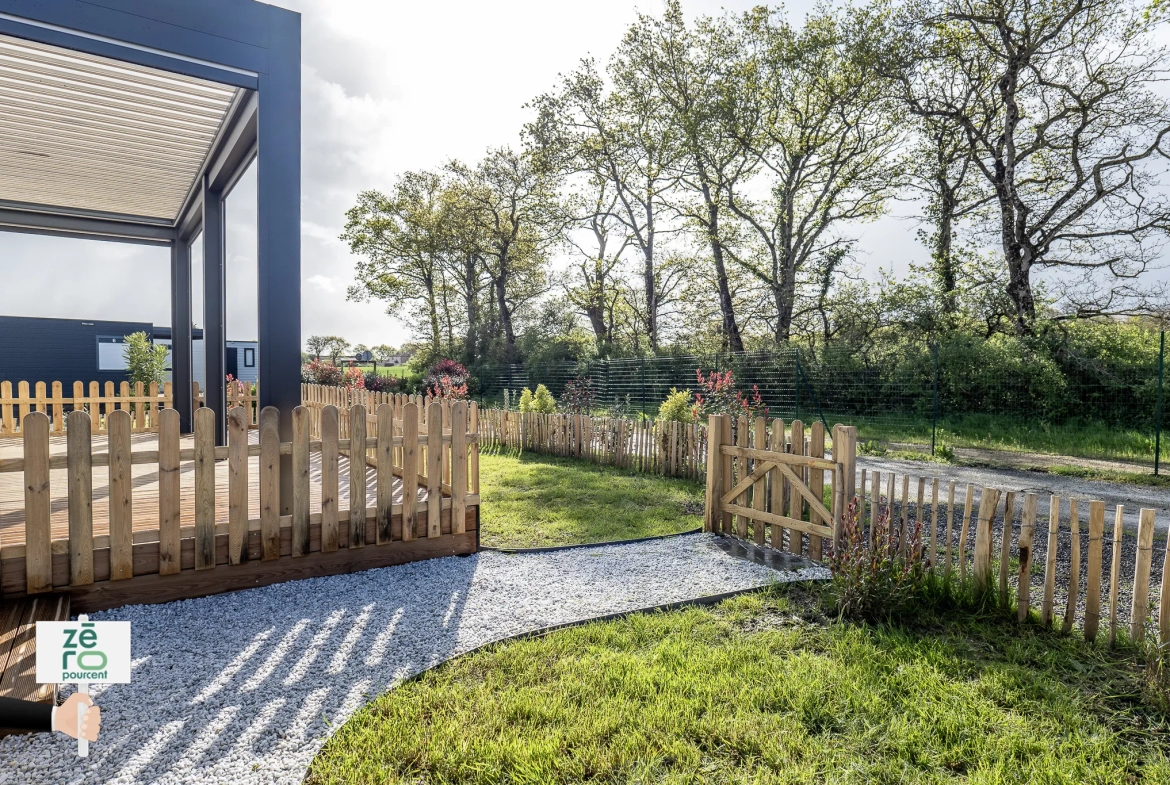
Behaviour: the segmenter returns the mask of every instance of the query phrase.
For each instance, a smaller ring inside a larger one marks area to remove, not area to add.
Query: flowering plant
[[[428,391],[440,384],[443,377],[449,377],[453,386],[466,385],[469,381],[470,375],[465,366],[453,360],[443,358],[432,365],[424,378],[423,385]]]
[[[250,393],[252,385],[247,384],[241,380],[237,379],[231,374],[226,374],[226,392],[229,397],[241,398]]]
[[[700,368],[695,370],[699,389],[695,394],[695,400],[692,411],[695,420],[705,420],[712,415],[729,415],[733,418],[743,416],[751,418],[758,416],[767,417],[768,409],[761,396],[757,385],[752,385],[750,394],[746,394],[736,388],[733,373],[730,369],[724,372],[713,371],[705,376]]]
[[[342,386],[351,389],[365,389],[365,375],[363,371],[351,362],[344,372],[342,379]]]
[[[377,374],[372,371],[365,373],[364,380],[365,389],[376,393],[393,392],[398,389],[400,380],[396,376],[385,374]]]
[[[449,375],[442,375],[432,386],[428,387],[428,393],[435,399],[464,400],[468,399],[468,387],[466,383],[457,383],[455,379]]]
[[[833,573],[830,591],[842,616],[869,622],[888,621],[907,614],[923,597],[931,561],[922,546],[922,526],[917,521],[910,531],[899,531],[893,524],[889,505],[880,508],[876,522],[868,536],[860,519],[858,502],[855,497],[849,505],[842,523],[839,551],[830,547],[828,561]]]

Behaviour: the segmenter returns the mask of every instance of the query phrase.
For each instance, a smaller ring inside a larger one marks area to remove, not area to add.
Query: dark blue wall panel
[[[54,381],[62,382],[68,395],[74,381],[122,382],[128,378],[125,372],[103,372],[98,370],[97,336],[124,336],[137,331],[153,332],[153,326],[149,323],[0,316],[0,381],[12,381],[15,392],[16,382],[27,381],[31,386],[40,381],[50,385]]]

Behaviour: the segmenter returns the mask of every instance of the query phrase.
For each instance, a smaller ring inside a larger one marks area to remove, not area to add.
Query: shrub
[[[342,377],[342,386],[351,389],[364,389],[365,383],[365,375],[355,364],[351,363],[344,371]]]
[[[429,391],[436,386],[440,385],[443,377],[449,377],[452,385],[456,386],[465,385],[469,382],[469,373],[466,367],[456,361],[448,359],[441,359],[430,366],[424,378],[424,387]]]
[[[146,385],[153,383],[161,385],[166,381],[167,373],[166,368],[169,349],[166,345],[153,343],[146,333],[139,331],[126,336],[123,353],[126,361],[129,380],[132,384],[140,382]]]
[[[856,620],[870,622],[891,621],[911,614],[917,605],[925,599],[929,562],[921,546],[921,524],[916,521],[905,548],[901,547],[900,534],[891,523],[891,511],[888,505],[880,509],[872,534],[873,544],[871,548],[861,520],[856,497],[850,503],[844,517],[840,552],[831,552],[829,561],[834,575],[829,590],[839,615]]]
[[[535,395],[529,388],[524,388],[521,393],[519,407],[520,412],[552,413],[556,411],[556,401],[545,385],[538,383]]]
[[[315,360],[302,367],[302,382],[327,386],[343,386],[344,373],[342,369],[331,363]]]
[[[672,422],[689,423],[695,420],[693,397],[691,391],[687,390],[680,391],[672,387],[669,394],[659,407],[658,419],[663,421]]]
[[[617,398],[609,408],[609,417],[617,419],[625,419],[634,416],[634,407],[632,406],[630,394],[626,393],[624,397]]]
[[[468,387],[466,383],[456,383],[453,377],[448,375],[441,375],[433,386],[428,387],[427,393],[435,399],[460,400],[466,400],[468,397]]]
[[[695,418],[705,421],[711,415],[729,415],[734,418],[744,416],[751,418],[758,416],[767,417],[768,407],[764,404],[757,385],[752,386],[750,394],[746,394],[736,388],[732,370],[723,372],[713,371],[705,376],[700,368],[695,370],[700,391],[696,393],[693,414]]]
[[[592,377],[578,376],[566,383],[561,399],[561,406],[564,411],[574,414],[587,414],[593,410],[595,395]]]
[[[364,385],[365,389],[378,393],[396,392],[400,386],[398,377],[391,375],[377,374],[371,371],[364,374]]]

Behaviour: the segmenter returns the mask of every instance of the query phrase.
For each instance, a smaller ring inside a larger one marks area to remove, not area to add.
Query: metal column
[[[181,433],[192,432],[192,381],[193,375],[192,348],[191,287],[191,249],[184,239],[176,239],[171,246],[171,358],[173,407],[179,412]]]
[[[286,118],[301,116],[301,83],[300,58],[301,24],[299,14],[272,14],[268,71],[259,75],[257,262],[258,272],[259,394],[261,407],[276,406],[280,412],[279,430],[282,441],[292,441],[292,410],[300,405],[301,327],[301,251],[300,238],[301,124],[288,122]],[[291,456],[281,455],[281,514],[291,514],[292,488]]]
[[[226,413],[225,344],[226,340],[225,261],[224,203],[222,193],[211,189],[205,176],[203,190],[204,297],[205,404],[216,414],[215,440],[218,446],[226,445]]]

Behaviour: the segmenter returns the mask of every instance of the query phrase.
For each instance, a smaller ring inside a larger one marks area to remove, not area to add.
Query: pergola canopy
[[[279,408],[281,437],[291,437],[291,413],[300,402],[300,71],[301,15],[253,0],[0,0],[0,230],[166,246],[170,249],[172,356],[175,402],[184,431],[193,425],[192,379],[191,246],[200,237],[203,253],[205,403],[216,415],[216,441],[225,440],[226,247],[224,205],[226,196],[253,160],[257,168],[257,294],[260,404]],[[282,510],[291,496],[282,472]]]
[[[173,223],[199,177],[218,134],[241,90],[232,86],[0,34],[0,167],[0,192],[7,201],[151,219]]]

